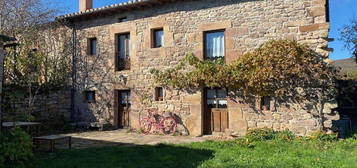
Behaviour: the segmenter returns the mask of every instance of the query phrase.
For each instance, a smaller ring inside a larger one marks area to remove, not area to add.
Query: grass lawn
[[[256,141],[249,143],[242,139],[238,140],[225,142],[216,142],[210,141],[197,143],[178,145],[137,146],[127,147],[122,147],[118,146],[112,147],[91,148],[79,150],[63,151],[51,154],[46,154],[38,155],[39,160],[36,167],[47,168],[137,168],[186,168],[201,167],[218,168],[227,167],[232,168],[236,167],[263,168],[283,167],[292,168],[294,167],[299,168],[303,167],[310,168],[357,168],[357,140],[348,139],[329,142],[328,141],[306,140],[296,140],[288,141],[278,140]]]

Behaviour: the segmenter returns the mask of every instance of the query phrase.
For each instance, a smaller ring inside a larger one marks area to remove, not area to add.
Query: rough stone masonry
[[[155,87],[153,76],[149,73],[151,68],[165,69],[176,65],[188,53],[192,53],[203,60],[204,44],[204,32],[218,30],[225,30],[225,57],[227,64],[244,53],[250,51],[271,39],[290,39],[307,44],[313,49],[327,57],[329,53],[326,49],[328,44],[329,25],[326,0],[193,0],[171,1],[160,0],[152,3],[139,1],[102,9],[88,9],[79,13],[61,17],[72,23],[69,27],[75,31],[76,49],[78,53],[75,58],[76,72],[76,94],[74,111],[76,120],[81,121],[108,123],[116,125],[118,121],[116,90],[131,90],[131,105],[128,119],[130,128],[139,129],[140,125],[139,119],[146,115],[147,109],[157,109],[158,113],[171,112],[175,114],[179,121],[179,131],[184,134],[197,135],[203,135],[204,107],[203,90],[191,92],[165,88],[163,101],[154,101]],[[305,135],[319,129],[318,119],[312,115],[320,109],[304,109],[297,105],[275,105],[274,101],[270,101],[272,109],[268,110],[258,110],[239,101],[228,99],[228,128],[224,131],[231,134],[244,135],[248,129],[267,127],[277,130],[283,130],[288,129],[300,135]],[[115,71],[116,44],[116,34],[130,33],[130,70]],[[164,34],[164,46],[160,48],[152,48],[152,30],[162,27]],[[324,125],[327,129],[332,129],[332,120],[339,119],[338,115],[331,114],[331,109],[334,105],[329,104],[324,107],[325,120]],[[97,39],[97,50],[95,55],[87,55],[89,39]],[[88,103],[84,98],[86,91],[95,91],[95,102]],[[122,17],[125,21],[119,21]]]

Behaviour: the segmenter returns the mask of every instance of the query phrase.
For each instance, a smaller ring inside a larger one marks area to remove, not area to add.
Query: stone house
[[[74,85],[72,92],[72,119],[79,121],[109,123],[116,128],[140,128],[140,117],[145,116],[148,109],[156,109],[158,113],[171,112],[176,116],[179,122],[179,131],[184,134],[188,134],[196,136],[221,132],[244,135],[248,129],[267,127],[277,130],[283,130],[288,129],[302,136],[319,129],[318,118],[312,116],[317,109],[306,110],[296,105],[283,106],[276,105],[274,101],[268,98],[263,98],[255,109],[243,102],[229,98],[224,90],[219,88],[198,90],[194,93],[156,86],[150,68],[164,69],[174,66],[188,53],[192,53],[200,59],[209,59],[223,56],[227,64],[244,53],[252,50],[270,39],[289,39],[296,40],[301,43],[306,43],[318,52],[328,57],[328,38],[329,27],[328,0],[185,0],[135,0],[95,9],[92,8],[92,0],[80,0],[80,12],[59,16],[57,20],[65,20],[72,31],[73,43],[73,68],[72,81]],[[325,120],[324,127],[332,128],[332,120],[339,117],[332,114],[327,106],[324,110]]]

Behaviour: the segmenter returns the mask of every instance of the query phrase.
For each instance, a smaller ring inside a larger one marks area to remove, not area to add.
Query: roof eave
[[[63,15],[56,18],[56,20],[71,20],[77,18],[94,14],[99,14],[99,13],[115,11],[120,10],[129,10],[135,8],[141,8],[150,6],[150,7],[155,4],[161,4],[165,2],[172,2],[176,0],[133,0],[131,1],[125,2],[108,6],[98,8],[94,8],[86,11],[79,12]]]

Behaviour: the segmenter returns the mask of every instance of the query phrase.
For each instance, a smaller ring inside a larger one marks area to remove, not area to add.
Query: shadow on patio
[[[74,149],[70,150],[62,149],[65,145],[61,143],[57,146],[61,149],[54,153],[38,153],[36,158],[40,158],[35,167],[43,167],[50,168],[54,167],[59,168],[96,168],[100,167],[105,168],[122,168],[132,167],[149,168],[183,167],[187,168],[196,167],[201,163],[213,157],[213,151],[204,149],[197,149],[176,145],[168,145],[164,144],[152,145],[142,145],[94,140],[74,138],[74,141],[85,141],[88,143],[104,145],[100,146],[82,149]]]

